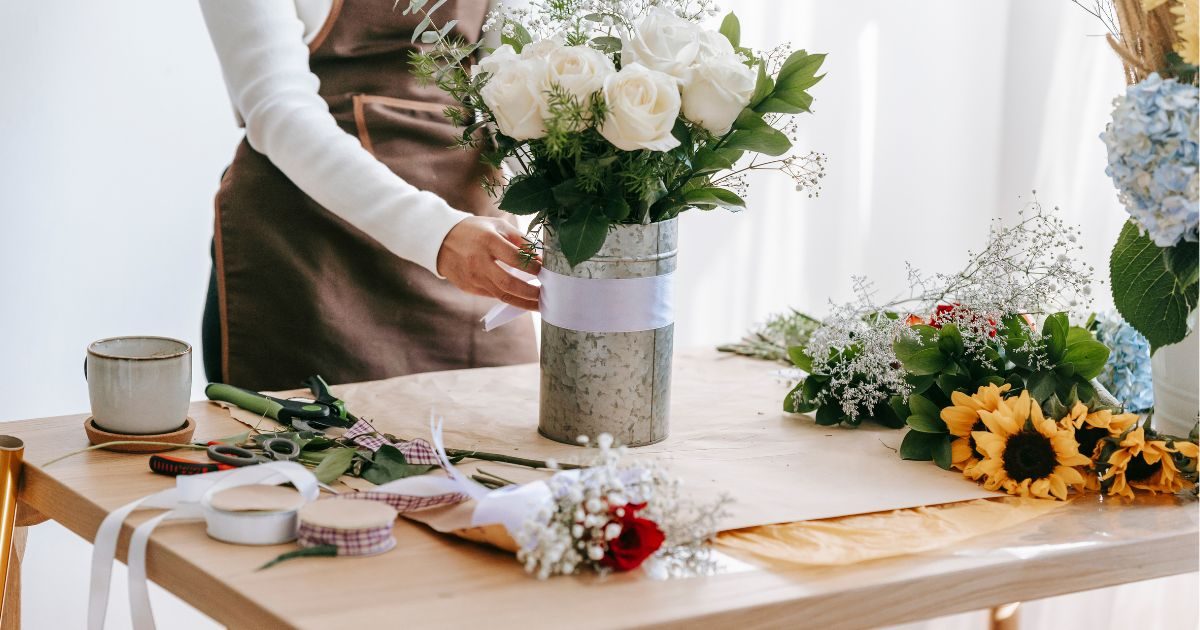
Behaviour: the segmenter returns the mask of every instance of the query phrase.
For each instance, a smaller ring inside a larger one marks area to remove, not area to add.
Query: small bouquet
[[[718,31],[703,29],[698,22],[717,13],[711,0],[569,0],[533,2],[528,8],[501,8],[489,16],[484,30],[499,31],[502,45],[469,69],[464,61],[482,53],[480,46],[447,38],[450,28],[434,26],[433,15],[442,2],[426,7],[426,0],[410,0],[405,11],[426,16],[413,35],[434,46],[413,55],[414,74],[437,85],[462,105],[445,111],[463,129],[461,144],[481,148],[493,167],[515,163],[517,173],[507,184],[495,177],[484,184],[500,198],[500,208],[516,215],[532,215],[534,229],[546,226],[554,230],[566,259],[573,267],[598,253],[612,225],[667,221],[687,209],[744,208],[745,175],[751,171],[778,170],[793,178],[797,189],[816,194],[823,172],[823,155],[789,156],[795,130],[791,115],[809,112],[813,99],[808,90],[824,77],[818,73],[825,56],[781,47],[761,53],[742,46],[738,18],[729,13]]]
[[[551,499],[548,504],[530,514],[517,534],[518,554],[527,571],[543,579],[556,574],[571,574],[586,569],[602,572],[633,570],[650,558],[664,560],[668,569],[684,569],[691,573],[702,572],[708,563],[708,544],[716,534],[724,498],[709,506],[698,506],[681,499],[679,483],[656,464],[628,464],[621,461],[624,449],[613,447],[611,436],[602,433],[597,440],[599,452],[593,463],[579,470],[559,473],[547,481]]]

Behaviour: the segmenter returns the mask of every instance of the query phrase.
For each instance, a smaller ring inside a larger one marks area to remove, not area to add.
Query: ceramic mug
[[[185,342],[169,338],[148,336],[131,336],[103,339],[88,345],[85,372],[94,422],[99,428],[113,433],[149,435],[167,433],[180,428],[185,424],[191,395],[191,346]]]

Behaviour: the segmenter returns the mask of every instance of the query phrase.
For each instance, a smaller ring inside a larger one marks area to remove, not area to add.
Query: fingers
[[[498,260],[514,268],[536,275],[541,269],[540,261],[535,258],[531,258],[521,251],[519,247],[508,241],[506,237],[493,240],[489,252]]]
[[[540,293],[539,288],[520,280],[493,263],[487,272],[487,277],[494,285],[497,290],[497,298],[506,295],[537,304]]]

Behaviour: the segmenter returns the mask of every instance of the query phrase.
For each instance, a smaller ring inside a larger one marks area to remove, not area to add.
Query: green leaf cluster
[[[881,402],[871,406],[859,405],[854,414],[848,413],[831,384],[831,377],[825,374],[813,373],[813,361],[802,346],[794,346],[788,349],[788,357],[794,365],[809,374],[789,392],[784,401],[784,411],[791,413],[813,413],[817,424],[827,426],[842,424],[855,427],[868,418],[890,428],[904,427],[903,417],[896,414],[891,405]],[[852,360],[862,350],[856,345],[852,345],[830,358],[830,363]],[[852,379],[851,386],[865,380],[868,376],[859,374]]]
[[[1103,404],[1092,382],[1101,372],[1110,352],[1087,328],[1071,325],[1065,312],[1047,316],[1040,335],[1036,335],[1022,316],[1012,315],[1001,321],[993,341],[980,350],[968,351],[958,326],[950,322],[939,327],[922,324],[911,326],[912,335],[898,338],[892,348],[907,374],[906,380],[911,389],[907,400],[899,395],[853,414],[846,413],[826,374],[813,373],[813,359],[799,346],[788,349],[791,362],[810,374],[793,388],[784,401],[785,412],[814,413],[817,424],[857,426],[865,417],[892,428],[911,427],[900,454],[909,459],[933,460],[948,468],[950,435],[940,417],[940,410],[950,405],[953,392],[974,393],[980,386],[1010,384],[1013,394],[1027,389],[1034,400],[1059,414],[1079,399],[1094,407]],[[853,359],[861,349],[853,345],[830,357],[830,364]],[[855,379],[866,379],[868,375],[855,375]]]
[[[453,122],[463,128],[460,145],[482,149],[485,161],[497,169],[508,159],[519,161],[521,174],[505,187],[494,178],[484,184],[500,198],[499,208],[508,212],[532,217],[532,225],[551,228],[568,262],[574,267],[598,254],[612,225],[641,224],[670,220],[687,209],[740,211],[747,204],[724,180],[747,152],[780,157],[792,148],[791,140],[778,128],[783,115],[811,112],[812,98],[809,90],[825,76],[818,73],[826,55],[798,51],[786,58],[772,77],[766,62],[741,45],[741,26],[732,12],[723,19],[720,31],[759,73],[751,101],[727,133],[717,136],[679,116],[672,133],[681,143],[672,151],[620,151],[598,132],[608,114],[599,93],[585,102],[553,85],[547,92],[546,136],[528,141],[515,141],[493,130],[494,118],[480,95],[489,77],[485,72],[473,77],[462,68],[468,57],[478,52],[476,46],[454,41],[446,27],[436,28],[428,16],[442,5],[440,0],[426,11],[424,2],[410,3],[409,11],[425,15],[413,37],[430,35],[435,48],[414,53],[411,60],[416,76],[435,84],[463,106],[446,110]],[[622,40],[595,26],[608,20],[622,22],[623,16],[602,12],[573,17],[580,3],[565,1],[547,4],[543,9],[555,21],[571,25],[565,32],[567,45],[588,45],[610,56],[619,68]],[[526,28],[510,19],[502,26],[502,41],[518,52],[534,40]]]
[[[1147,338],[1153,352],[1162,347],[1182,341],[1190,332],[1188,322],[1189,314],[1196,310],[1200,291],[1200,251],[1195,243],[1184,242],[1169,248],[1158,247],[1131,219],[1124,225],[1110,258],[1110,278],[1115,307],[1125,320]]]
[[[1004,318],[994,343],[985,348],[982,357],[965,349],[960,331],[954,323],[945,324],[940,329],[923,325],[914,326],[915,338],[896,341],[895,348],[897,356],[911,376],[914,388],[907,401],[894,397],[891,404],[911,430],[902,442],[900,453],[904,459],[932,460],[945,470],[950,468],[950,445],[952,438],[940,416],[941,409],[952,405],[952,392],[974,393],[981,386],[1010,384],[1012,395],[1025,391],[1053,417],[1062,417],[1075,402],[1081,400],[1093,408],[1103,405],[1091,381],[1099,375],[1110,352],[1086,327],[1072,326],[1065,313],[1056,313],[1045,318],[1040,335],[1035,335],[1023,317],[1014,315]]]

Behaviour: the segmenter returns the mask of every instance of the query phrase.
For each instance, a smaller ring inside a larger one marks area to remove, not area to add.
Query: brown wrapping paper
[[[929,463],[900,460],[896,452],[904,432],[866,424],[857,429],[816,426],[810,418],[782,413],[781,404],[788,387],[772,375],[777,365],[703,350],[677,355],[672,390],[671,435],[665,442],[632,450],[633,457],[652,457],[666,463],[697,501],[708,502],[723,492],[733,499],[721,528],[725,530],[935,505],[995,496],[957,474],[944,471]],[[430,412],[444,418],[446,446],[568,462],[586,460],[585,450],[547,440],[537,434],[539,368],[529,365],[420,374],[374,382],[337,386],[332,389],[356,415],[371,420],[378,430],[403,438],[429,437]],[[516,467],[486,462],[473,464],[520,482],[538,475]],[[234,416],[252,426],[266,428],[269,422],[235,409]]]

